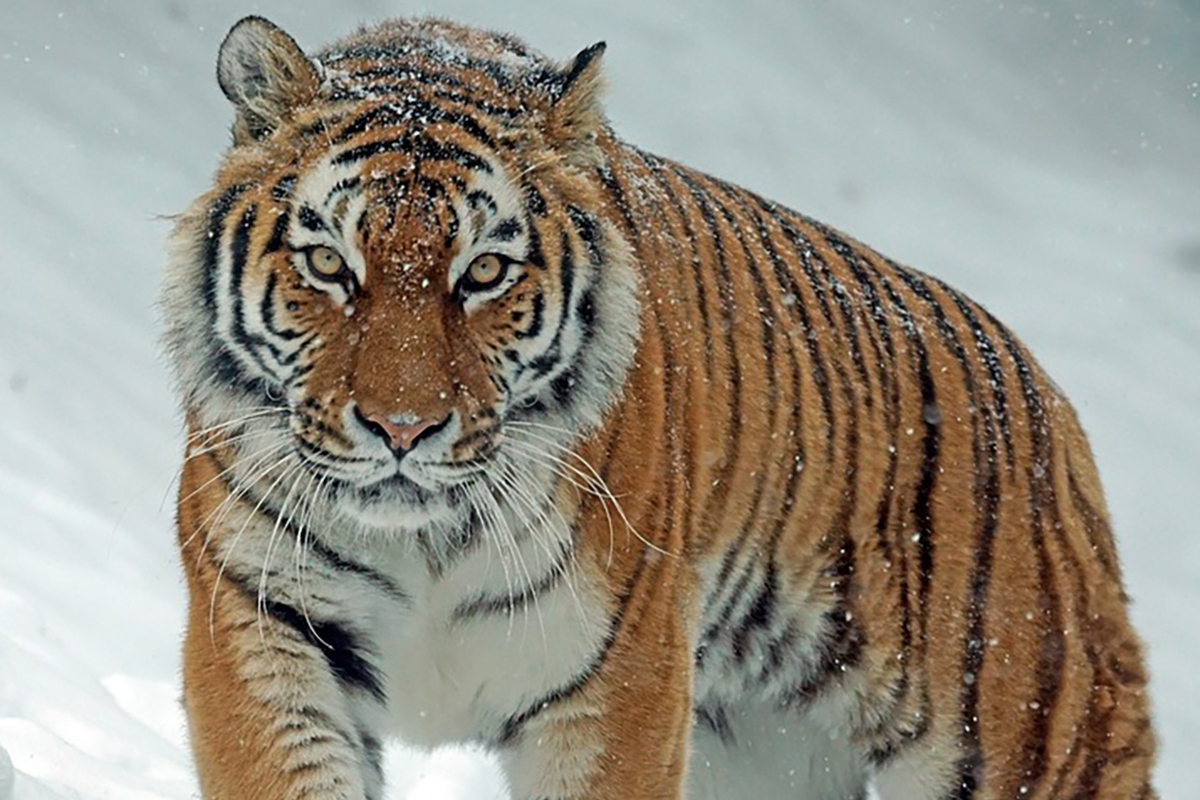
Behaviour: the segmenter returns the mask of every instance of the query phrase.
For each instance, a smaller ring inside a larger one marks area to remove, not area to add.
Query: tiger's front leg
[[[648,610],[637,624],[620,631],[593,674],[582,677],[579,686],[568,687],[528,719],[513,719],[499,753],[515,800],[682,800],[693,715],[691,704],[691,658],[681,620],[663,619],[671,616],[669,609]]]
[[[191,738],[203,797],[209,800],[283,800],[287,798],[354,800],[378,796],[380,783],[378,740],[348,713],[332,670],[317,649],[289,626],[269,617],[257,619],[253,600],[218,587],[211,630],[204,602],[193,602],[185,648],[184,671],[184,701],[188,711]]]
[[[337,653],[347,654],[344,629],[302,604],[259,591],[257,568],[251,578],[238,556],[253,560],[263,538],[270,542],[271,527],[261,530],[249,506],[227,512],[222,503],[236,502],[209,484],[215,467],[196,457],[185,465],[180,491],[179,532],[190,597],[188,624],[183,656],[184,686],[183,694],[202,797],[211,800],[368,800],[382,793],[380,739],[370,721],[370,697],[358,698],[348,680],[369,670],[366,664],[339,661]],[[225,521],[215,533],[204,528],[214,513]],[[279,556],[280,566],[290,566],[291,552]]]

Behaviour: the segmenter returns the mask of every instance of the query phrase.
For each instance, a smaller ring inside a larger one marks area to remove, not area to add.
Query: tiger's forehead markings
[[[323,245],[335,248],[343,257],[360,282],[366,280],[365,260],[360,250],[358,239],[366,206],[366,197],[362,177],[358,165],[340,166],[333,163],[331,156],[327,154],[319,159],[298,177],[294,176],[287,182],[288,192],[294,211],[289,231],[290,245],[301,248]]]
[[[370,108],[355,118],[338,133],[333,142],[344,145],[357,136],[373,129],[408,127],[418,126],[424,128],[440,123],[460,129],[485,146],[494,149],[497,142],[481,120],[462,111],[436,104],[420,96],[410,95],[401,100],[384,102]]]

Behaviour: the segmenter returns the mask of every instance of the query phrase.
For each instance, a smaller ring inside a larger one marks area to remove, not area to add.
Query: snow
[[[1200,650],[1200,538],[1193,535],[1200,510],[1200,313],[1200,18],[1184,0],[1074,0],[949,5],[932,0],[836,3],[600,0],[576,3],[444,0],[436,14],[517,32],[538,48],[565,58],[596,40],[608,40],[609,114],[628,140],[752,187],[962,287],[1015,327],[1074,400],[1093,440],[1115,519],[1136,620],[1148,644],[1162,750],[1158,784],[1164,797],[1189,796],[1191,747],[1200,737],[1200,690],[1190,658]],[[7,0],[0,42],[0,276],[0,800],[194,797],[178,705],[178,647],[184,598],[170,530],[181,426],[157,346],[155,301],[169,216],[206,186],[231,115],[213,77],[216,48],[229,25],[244,13],[264,13],[313,49],[337,34],[397,10],[383,1],[206,3]],[[388,757],[394,798],[504,797],[493,765],[474,754],[450,750],[428,757],[397,748]]]

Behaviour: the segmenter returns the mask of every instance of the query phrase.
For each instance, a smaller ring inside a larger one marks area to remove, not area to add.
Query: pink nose
[[[429,429],[440,424],[434,420],[423,420],[410,424],[398,424],[381,415],[375,414],[363,414],[362,416],[368,427],[387,440],[391,449],[398,452],[410,450],[418,438]]]

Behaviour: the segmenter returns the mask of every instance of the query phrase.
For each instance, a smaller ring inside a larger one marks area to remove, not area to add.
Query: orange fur
[[[712,590],[723,559],[772,565],[776,614],[816,608],[837,627],[827,641],[828,670],[788,701],[836,720],[835,732],[886,780],[903,780],[903,765],[920,753],[922,779],[973,798],[1149,798],[1154,746],[1138,640],[1129,624],[1110,524],[1088,445],[1073,410],[1019,341],[981,307],[941,282],[900,266],[821,224],[695,171],[642,153],[615,138],[600,112],[598,59],[590,62],[557,102],[540,95],[515,97],[464,65],[430,65],[413,56],[413,63],[465,82],[479,107],[526,104],[534,122],[514,126],[475,115],[501,147],[503,169],[535,185],[550,207],[540,236],[549,263],[584,248],[567,210],[582,207],[602,221],[605,247],[637,271],[640,340],[620,391],[599,426],[580,438],[571,455],[603,475],[612,497],[568,491],[573,480],[560,480],[557,509],[576,525],[580,573],[603,589],[613,628],[600,665],[580,685],[523,722],[519,740],[540,743],[502,756],[519,774],[544,777],[513,786],[517,796],[613,800],[682,798]],[[504,321],[527,308],[511,296],[467,317],[446,296],[420,291],[460,250],[440,248],[446,210],[423,215],[403,205],[369,211],[368,286],[350,316],[297,277],[286,252],[261,257],[304,323],[322,334],[306,386],[329,412],[314,421],[338,434],[337,410],[354,401],[373,413],[439,418],[453,410],[482,432],[497,398],[487,349],[512,337]],[[189,408],[192,443],[180,484],[179,534],[191,601],[185,658],[185,694],[203,795],[208,798],[358,797],[345,785],[305,789],[311,774],[287,767],[278,709],[299,707],[320,657],[302,651],[303,637],[257,608],[204,549],[211,538],[236,536],[238,525],[212,523],[221,508],[253,518],[256,510],[219,476],[239,455]],[[198,241],[220,190],[246,183],[227,217],[230,231],[246,208],[275,209],[271,188],[286,171],[302,173],[326,154],[329,141],[373,106],[295,99],[266,137],[240,132],[213,189],[181,220],[179,237]],[[358,34],[350,44],[381,46],[415,32],[440,35],[484,58],[500,57],[508,41],[436,21],[390,24]],[[259,211],[249,237],[252,252],[267,248],[273,216]],[[416,170],[402,153],[386,153],[370,163],[379,174]],[[465,148],[473,141],[450,123],[433,123],[430,136]],[[448,162],[425,168],[430,178],[452,184],[461,166]],[[247,662],[245,641],[268,652],[269,669]],[[269,685],[293,680],[283,706]],[[383,129],[354,140],[372,143],[396,134]],[[338,63],[343,71],[371,65],[362,59]],[[305,139],[300,131],[321,123],[322,135]],[[713,649],[730,637],[727,627],[714,633]]]

